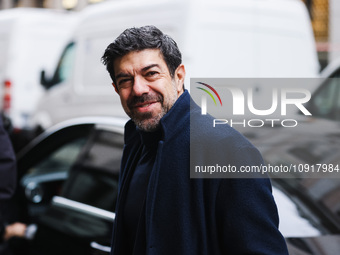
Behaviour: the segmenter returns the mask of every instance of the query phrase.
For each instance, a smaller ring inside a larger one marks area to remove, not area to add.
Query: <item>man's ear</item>
[[[115,83],[113,82],[112,84],[117,94],[119,94],[118,88],[117,87]]]
[[[184,80],[185,78],[186,73],[185,68],[183,64],[180,64],[177,68],[175,72],[175,79],[177,88],[177,92],[181,94],[183,91]]]

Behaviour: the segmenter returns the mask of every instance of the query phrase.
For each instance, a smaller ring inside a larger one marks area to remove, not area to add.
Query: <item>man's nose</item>
[[[134,80],[133,89],[135,96],[140,96],[144,94],[149,92],[149,87],[147,81],[142,77],[136,76]]]

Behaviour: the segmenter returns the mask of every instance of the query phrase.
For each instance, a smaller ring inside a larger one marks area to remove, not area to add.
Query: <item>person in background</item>
[[[7,133],[3,125],[3,121],[0,116],[0,243],[6,241],[15,236],[20,237],[25,237],[26,225],[18,222],[13,224],[5,225],[2,215],[4,204],[4,202],[8,201],[14,193],[16,185],[16,163],[15,154],[11,142]]]

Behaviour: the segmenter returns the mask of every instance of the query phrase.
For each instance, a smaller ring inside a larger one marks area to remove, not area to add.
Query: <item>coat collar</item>
[[[167,140],[172,138],[172,137],[183,129],[185,125],[190,125],[190,95],[189,93],[186,89],[183,93],[177,100],[173,106],[165,116],[160,121],[163,134],[163,140]]]

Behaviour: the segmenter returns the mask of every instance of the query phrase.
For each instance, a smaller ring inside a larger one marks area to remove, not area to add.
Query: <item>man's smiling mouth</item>
[[[133,106],[136,108],[144,108],[149,106],[158,102],[159,101],[150,101],[152,102],[148,102],[138,103]]]
[[[161,103],[158,101],[150,101],[148,102],[138,103],[133,106],[134,109],[138,112],[147,112],[152,111],[154,110],[154,106],[158,103]]]

